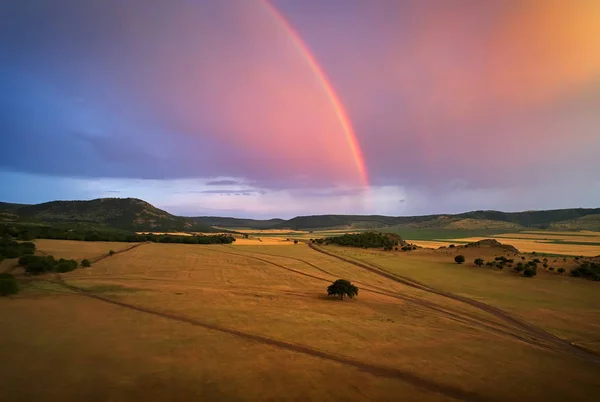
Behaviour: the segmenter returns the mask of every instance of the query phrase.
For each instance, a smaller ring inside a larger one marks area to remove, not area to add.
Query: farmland
[[[483,237],[481,236],[460,237],[447,239],[415,240],[410,241],[422,247],[435,248],[452,244],[459,244],[479,241],[485,239],[494,239],[504,243],[512,245],[521,251],[526,252],[533,252],[550,254],[594,257],[600,255],[600,233],[591,231],[571,232],[533,231],[523,231],[525,232],[495,234]]]
[[[301,243],[284,247],[266,243],[259,245],[231,245],[143,244],[100,260],[88,269],[23,282],[24,291],[15,298],[0,300],[0,355],[4,356],[0,385],[17,400],[124,400],[134,398],[152,400],[201,398],[228,400],[391,400],[402,394],[404,400],[590,400],[589,396],[600,393],[598,357],[567,344],[573,341],[590,349],[600,350],[597,283],[565,277],[528,279],[483,269],[473,275],[474,268],[450,263],[451,255],[424,250],[407,253],[389,253],[325,246],[326,255]],[[534,323],[536,330],[470,304],[447,297],[342,260],[338,256],[391,272],[504,309],[509,315]],[[110,249],[121,250],[115,244],[42,240],[37,243],[40,251],[62,257],[99,259]],[[358,299],[342,301],[328,298],[323,290],[336,278],[348,278],[360,288]],[[35,376],[36,388],[25,385]]]

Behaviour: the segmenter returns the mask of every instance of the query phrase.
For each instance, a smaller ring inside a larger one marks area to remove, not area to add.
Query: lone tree
[[[480,267],[484,264],[484,260],[481,258],[476,258],[474,261],[475,264]]]
[[[465,262],[465,257],[462,255],[457,255],[454,259],[456,263],[461,264]]]
[[[342,279],[338,279],[329,286],[328,285],[327,291],[329,296],[332,295],[339,296],[343,301],[344,296],[348,296],[350,298],[354,298],[358,293],[359,289],[350,282],[350,281]]]
[[[91,264],[89,260],[87,259],[83,259],[81,262],[81,267],[91,267]]]
[[[294,244],[298,244],[298,240],[296,238],[294,241]]]

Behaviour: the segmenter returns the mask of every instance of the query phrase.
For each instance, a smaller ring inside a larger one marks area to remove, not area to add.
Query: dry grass
[[[163,235],[182,236],[192,236],[192,233],[184,232],[136,232],[136,233],[141,235],[146,234],[159,235]]]
[[[262,237],[264,236],[256,237],[253,236],[247,239],[243,238],[237,238],[233,245],[237,245],[250,246],[255,245],[259,246],[276,245],[294,245],[293,241],[288,241],[284,238],[278,237]]]
[[[56,285],[54,290],[29,288],[16,298],[0,300],[0,355],[4,357],[0,377],[0,388],[16,400],[242,400],[246,401],[267,400],[377,400],[435,401],[444,400],[584,400],[600,392],[598,367],[565,354],[536,347],[479,325],[484,319],[494,323],[498,320],[476,309],[382,277],[335,258],[318,253],[301,244],[292,247],[161,244],[147,244],[99,262],[90,269],[80,269],[62,276],[66,282],[116,301],[148,310],[144,312],[69,292]],[[449,268],[422,251],[393,255],[371,252],[365,256],[388,262],[390,267],[412,267],[416,262],[433,270]],[[323,296],[327,284],[341,276],[360,284],[361,292],[356,300],[337,301]],[[171,318],[147,313],[151,311],[169,313]],[[454,315],[471,317],[471,321],[456,320]],[[561,300],[547,299],[549,309]],[[57,251],[69,248],[58,243],[53,243]],[[591,295],[588,310],[597,302]],[[518,278],[524,286],[535,283]],[[455,285],[461,282],[455,272]]]
[[[287,229],[233,229],[237,232],[243,233],[264,234],[282,234],[295,233],[299,234],[308,233],[307,231]],[[217,227],[215,226],[216,229],[224,229],[226,228]]]
[[[34,242],[39,253],[53,255],[57,258],[75,259],[78,260],[85,258],[91,258],[100,256],[106,254],[111,250],[116,252],[129,247],[137,243],[109,242],[91,242],[77,241],[61,240],[39,239]]]
[[[449,241],[423,240],[407,240],[408,242],[416,245],[422,247],[429,248],[433,248],[446,247],[451,244],[457,244]]]
[[[509,233],[505,234],[498,234],[493,237],[500,238],[516,238],[538,240],[543,240],[556,241],[554,240],[564,241],[584,243],[600,243],[600,233],[590,233],[583,235],[574,235],[570,233],[566,233],[560,234],[556,233],[552,234],[534,233]]]
[[[587,256],[591,257],[600,255],[600,246],[593,244],[588,245],[584,244],[571,244],[553,243],[557,240],[585,243],[600,243],[600,237],[594,237],[600,235],[596,232],[585,232],[588,237],[580,236],[575,236],[570,233],[557,234],[559,232],[551,232],[554,234],[549,234],[541,233],[520,233],[502,234],[486,237],[470,237],[442,240],[422,241],[424,240],[407,240],[422,247],[437,248],[459,242],[474,242],[486,239],[494,239],[504,244],[508,244],[512,245],[522,252],[532,252],[567,255],[583,256]]]
[[[475,266],[473,262],[475,258],[482,258],[488,262],[501,255],[507,256],[506,251],[497,248],[481,247],[464,249],[424,250],[407,253],[394,253],[390,258],[390,253],[378,252],[353,252],[355,258],[376,264],[387,270],[416,280],[440,289],[478,300],[510,311],[561,337],[596,350],[600,353],[600,311],[597,307],[600,303],[600,283],[559,274],[539,268],[536,278],[525,278],[516,274],[508,268],[501,270]],[[556,269],[563,267],[568,271],[575,266],[573,259],[549,258],[548,264]],[[454,262],[454,256],[461,254],[466,257],[466,264],[459,265]],[[510,254],[507,257],[521,262],[521,257]]]

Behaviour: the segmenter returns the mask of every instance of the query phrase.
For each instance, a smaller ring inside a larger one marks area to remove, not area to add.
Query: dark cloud
[[[198,190],[202,194],[242,195],[263,194],[267,190],[286,189],[299,196],[360,196],[361,189],[331,187],[357,173],[334,109],[307,62],[290,46],[286,31],[269,23],[259,2],[215,1],[103,0],[3,1],[0,42],[0,170],[63,177],[153,179],[240,177],[206,182],[206,186],[251,186],[262,190]],[[574,42],[570,36],[554,44],[536,10],[524,20],[533,35],[510,31],[518,22],[510,19],[525,12],[511,1],[468,2],[469,6],[455,8],[432,2],[395,2],[376,0],[365,2],[275,2],[308,44],[346,109],[360,144],[372,186],[422,187],[440,203],[445,195],[462,191],[554,184],[559,188],[574,182],[583,188],[600,175],[598,164],[600,113],[599,67],[593,46],[582,40]],[[523,56],[538,48],[549,49],[550,60]],[[557,20],[556,25],[569,27],[572,22]],[[596,27],[585,26],[592,37]],[[574,12],[586,5],[573,5]]]

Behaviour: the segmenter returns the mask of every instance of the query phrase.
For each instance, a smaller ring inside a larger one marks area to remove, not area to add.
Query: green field
[[[0,299],[0,389],[7,400],[153,400],[282,400],[405,400],[409,401],[592,400],[600,393],[600,359],[594,354],[572,346],[570,342],[599,351],[600,320],[598,283],[574,278],[541,274],[531,279],[466,264],[462,266],[452,263],[453,255],[424,250],[407,253],[324,247],[325,254],[302,243],[288,246],[194,245],[149,243],[100,260],[91,267],[56,276],[19,278],[24,290],[17,296]],[[40,241],[37,249],[57,257],[85,256],[91,259],[106,255],[104,243]],[[361,289],[356,300],[342,300],[326,297],[325,288],[335,279],[348,278]],[[486,303],[482,306],[467,302],[459,296]]]

